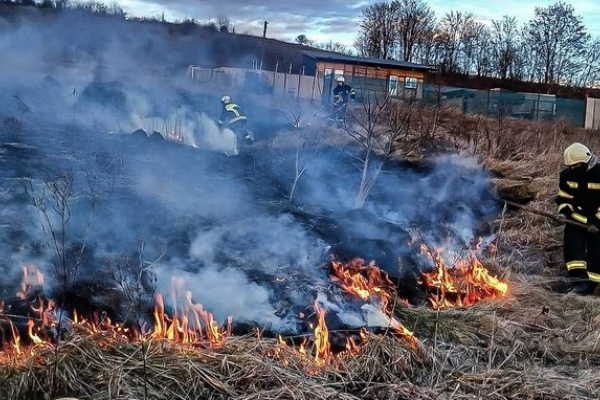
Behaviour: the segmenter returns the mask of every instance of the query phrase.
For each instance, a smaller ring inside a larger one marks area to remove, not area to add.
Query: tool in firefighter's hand
[[[597,234],[600,233],[600,229],[596,226],[592,224],[586,224],[574,221],[568,219],[562,215],[557,215],[533,208],[517,203],[508,200],[500,199],[506,204],[523,210],[529,212],[549,218],[553,220],[582,228],[593,234]]]

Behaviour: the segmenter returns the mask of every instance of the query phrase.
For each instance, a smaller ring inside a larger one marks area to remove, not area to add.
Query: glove
[[[593,234],[597,234],[600,233],[600,229],[595,225],[591,224],[588,227],[588,232]]]

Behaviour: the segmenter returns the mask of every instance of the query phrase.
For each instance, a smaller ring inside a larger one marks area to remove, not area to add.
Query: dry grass
[[[600,396],[600,299],[560,294],[548,289],[561,279],[561,228],[552,221],[520,211],[506,211],[492,224],[498,233],[498,253],[483,263],[511,281],[510,297],[462,309],[435,311],[398,305],[394,311],[409,329],[413,330],[422,345],[417,352],[396,338],[372,335],[359,354],[348,355],[331,366],[319,367],[293,352],[276,353],[277,341],[252,337],[230,338],[223,349],[195,349],[154,341],[133,344],[104,335],[91,336],[78,334],[61,344],[57,353],[53,349],[41,350],[21,363],[13,362],[0,366],[0,399],[46,399],[59,396],[75,396],[80,399],[441,399],[594,399]],[[573,130],[562,124],[525,123],[521,121],[485,119],[477,116],[469,117],[449,112],[440,113],[440,124],[434,141],[447,148],[474,151],[497,176],[493,189],[505,185],[522,185],[524,193],[532,199],[531,206],[551,211],[562,149],[576,139],[600,150],[600,139],[592,134]],[[420,153],[419,131],[414,133],[409,146],[413,155]],[[429,130],[426,146],[433,144]]]
[[[600,393],[600,372],[597,366],[600,362],[600,299],[552,293],[540,287],[538,282],[514,281],[509,298],[481,304],[471,308],[436,311],[423,308],[398,307],[396,313],[421,340],[420,350],[413,349],[400,339],[371,335],[359,354],[347,355],[328,366],[322,367],[288,349],[278,350],[277,341],[252,337],[232,337],[222,349],[204,349],[153,341],[142,344],[114,338],[110,333],[92,335],[77,334],[61,344],[58,353],[52,349],[38,350],[34,356],[0,366],[0,399],[45,399],[50,392],[57,396],[75,396],[80,399],[346,399],[534,399],[597,398]]]

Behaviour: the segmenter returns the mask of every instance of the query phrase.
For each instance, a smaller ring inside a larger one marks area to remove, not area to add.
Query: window
[[[325,71],[325,77],[329,77],[327,76],[331,75],[332,71],[332,69],[330,68],[326,68]]]
[[[398,82],[398,77],[396,76],[390,76],[389,80],[388,89],[389,95],[394,96],[398,95],[397,94]]]
[[[417,89],[417,85],[418,83],[417,78],[411,77],[406,77],[405,80],[405,88],[408,89]]]

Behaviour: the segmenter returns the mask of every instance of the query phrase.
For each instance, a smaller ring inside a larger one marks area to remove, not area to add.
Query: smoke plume
[[[297,310],[311,305],[316,295],[350,327],[381,317],[370,312],[367,317],[359,304],[349,304],[329,280],[327,266],[330,256],[371,258],[392,274],[402,260],[415,263],[408,243],[416,230],[433,244],[444,244],[449,251],[461,251],[478,236],[480,221],[495,212],[495,205],[487,190],[487,173],[470,156],[441,156],[418,168],[392,162],[383,170],[363,210],[352,209],[360,178],[354,159],[333,146],[325,146],[318,152],[303,151],[308,163],[291,204],[288,197],[294,179],[296,147],[271,148],[267,143],[273,136],[294,136],[281,128],[278,108],[247,96],[245,106],[258,140],[252,152],[235,156],[233,133],[215,125],[220,111],[219,98],[224,90],[196,86],[186,77],[186,66],[200,61],[210,65],[219,54],[218,47],[198,44],[193,37],[170,34],[166,27],[76,12],[45,13],[32,7],[0,18],[0,102],[2,180],[0,222],[1,270],[13,282],[18,282],[22,265],[32,263],[45,272],[50,290],[61,291],[61,275],[73,280],[69,284],[96,307],[111,307],[119,319],[142,318],[123,302],[136,294],[147,300],[153,292],[169,293],[175,282],[221,321],[228,317],[278,330],[298,330]],[[3,281],[0,293],[7,298],[15,286]]]

